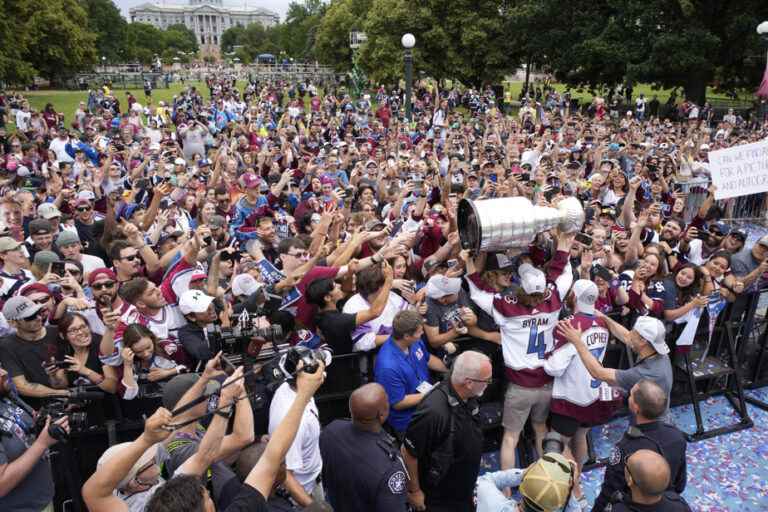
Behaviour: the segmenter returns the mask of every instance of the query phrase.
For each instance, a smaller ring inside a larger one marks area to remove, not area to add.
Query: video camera
[[[224,328],[216,322],[213,327],[213,332],[209,333],[209,340],[214,353],[221,351],[234,363],[240,364],[248,346],[254,338],[261,339],[275,347],[275,352],[279,352],[278,345],[284,341],[285,335],[281,326],[276,324],[260,328],[257,323],[257,319],[264,315],[257,312],[244,311],[238,315],[230,317],[230,327]]]
[[[87,408],[91,401],[100,399],[104,397],[104,392],[90,391],[85,387],[81,386],[70,389],[70,394],[66,397],[48,397],[44,406],[40,408],[35,419],[34,429],[35,435],[39,435],[43,430],[48,416],[50,415],[51,421],[48,427],[48,432],[50,436],[58,441],[66,441],[70,435],[86,432],[89,428],[88,412]],[[67,417],[70,430],[69,434],[60,426],[53,423],[63,417]]]

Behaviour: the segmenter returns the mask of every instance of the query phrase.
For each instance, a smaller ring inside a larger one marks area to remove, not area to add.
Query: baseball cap
[[[251,295],[260,289],[262,285],[252,276],[249,274],[238,274],[233,278],[231,288],[234,296],[247,296]]]
[[[2,309],[3,316],[8,320],[18,320],[30,318],[38,312],[43,306],[35,303],[32,300],[25,296],[14,296],[6,301]]]
[[[186,290],[181,296],[179,303],[179,307],[182,313],[182,314],[201,313],[207,311],[214,298],[206,294],[199,290]]]
[[[177,230],[169,233],[164,233],[159,237],[157,242],[155,245],[157,248],[167,241],[173,238],[178,238],[183,235],[183,231]]]
[[[663,355],[669,353],[669,349],[665,341],[666,330],[662,322],[655,318],[648,316],[639,316],[636,321],[633,328],[645,340],[652,345],[656,352]]]
[[[156,443],[149,448],[143,453],[125,476],[114,488],[118,490],[125,488],[137,475],[139,471],[145,468],[156,459],[160,443]],[[125,442],[110,447],[102,454],[97,463],[97,469],[101,467],[113,459],[121,455],[123,451],[127,449],[132,443],[130,442]]]
[[[518,268],[518,272],[521,282],[521,286],[526,294],[540,293],[544,293],[546,289],[546,278],[544,273],[540,270],[527,263],[524,263]]]
[[[764,235],[759,239],[757,243],[768,247],[768,235]]]
[[[81,201],[83,200],[87,201],[91,201],[95,200],[95,195],[92,191],[88,190],[83,190],[79,192],[78,192],[76,196],[77,201]]]
[[[742,242],[747,240],[747,231],[741,228],[737,228],[730,231],[729,235],[732,237],[740,239]]]
[[[166,409],[171,410],[177,406],[179,401],[188,390],[199,380],[200,376],[194,373],[186,373],[188,374],[177,375],[165,384],[162,397],[163,405]],[[205,395],[210,395],[216,393],[220,388],[220,382],[211,379],[206,385],[204,392]]]
[[[15,250],[21,246],[21,243],[20,243],[11,237],[0,237],[0,253]]]
[[[40,251],[35,254],[33,261],[35,265],[41,268],[45,268],[52,263],[61,261],[58,255],[51,251],[47,251],[43,250],[45,251]]]
[[[117,277],[114,271],[110,269],[105,267],[101,267],[93,270],[89,273],[88,278],[88,284],[91,285],[97,280],[101,278],[105,277],[114,281],[117,281]]]
[[[45,219],[36,219],[31,221],[29,225],[29,231],[31,235],[48,234],[52,234],[52,226],[49,220]]]
[[[38,206],[37,211],[38,216],[44,219],[51,219],[62,216],[61,211],[54,204],[50,203],[43,203]]]
[[[540,510],[546,512],[552,512],[563,509],[566,505],[570,494],[573,471],[571,464],[563,455],[555,452],[550,452],[528,467],[524,472],[523,477],[519,490],[528,509]]]
[[[726,223],[721,221],[722,222],[716,222],[709,225],[709,231],[711,232],[713,229],[718,232],[722,236],[726,236],[730,231],[730,227]]]
[[[496,252],[487,254],[485,270],[487,271],[502,270],[507,270],[512,268],[513,264],[512,260],[503,252]]]
[[[577,311],[590,315],[594,314],[595,310],[594,306],[598,298],[598,289],[595,283],[591,281],[583,279],[578,279],[573,285],[572,290],[576,299],[577,307]]]
[[[219,215],[213,215],[208,222],[209,227],[216,228],[222,228],[227,225],[227,221],[223,216]]]
[[[81,242],[77,233],[69,230],[65,230],[60,233],[55,242],[57,248],[61,248],[60,247]]]
[[[439,274],[431,276],[426,285],[426,296],[432,299],[439,299],[446,296],[456,294],[461,290],[461,278],[450,278]]]
[[[246,188],[259,188],[261,183],[261,179],[253,173],[247,173],[242,176],[243,183]]]
[[[177,165],[186,165],[186,161],[184,159],[180,158],[176,158],[174,161],[174,164]]]

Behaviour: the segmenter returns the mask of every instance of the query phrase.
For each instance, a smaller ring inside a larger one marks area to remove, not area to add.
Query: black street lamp
[[[404,51],[405,73],[405,85],[406,89],[405,106],[406,111],[405,112],[408,123],[412,122],[412,107],[411,103],[413,72],[413,58],[412,49],[415,45],[416,41],[414,34],[407,33],[402,36],[401,41]]]

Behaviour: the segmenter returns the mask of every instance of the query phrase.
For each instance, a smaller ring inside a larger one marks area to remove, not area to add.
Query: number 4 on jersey
[[[529,343],[528,345],[527,354],[537,353],[539,359],[544,359],[546,350],[546,345],[544,333],[538,333],[538,326],[534,323],[531,327],[529,338]]]

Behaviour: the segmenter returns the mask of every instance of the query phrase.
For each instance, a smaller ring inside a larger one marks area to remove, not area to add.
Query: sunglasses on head
[[[95,283],[90,286],[94,290],[99,291],[103,289],[109,289],[113,287],[114,287],[115,283],[114,281],[105,281],[107,282],[99,283]]]

